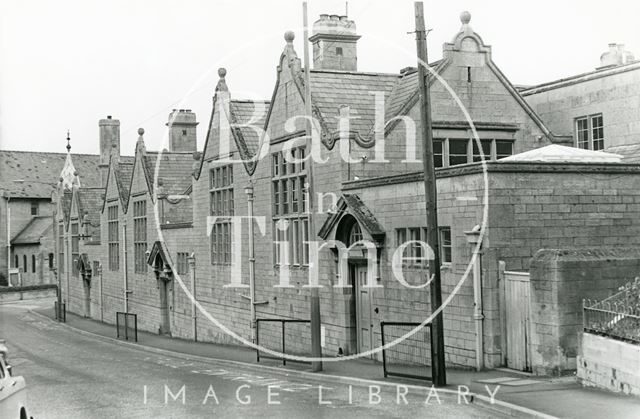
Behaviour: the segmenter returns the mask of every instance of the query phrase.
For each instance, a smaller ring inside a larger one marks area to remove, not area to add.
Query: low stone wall
[[[0,287],[0,304],[8,302],[45,298],[55,298],[57,294],[57,285],[43,285],[41,286],[9,287]]]
[[[578,333],[582,331],[582,300],[586,298],[600,300],[612,295],[622,285],[640,275],[640,248],[596,248],[594,249],[580,249],[558,250],[544,249],[537,252],[530,264],[531,298],[531,339],[533,372],[539,375],[556,375],[575,370],[578,350]]]
[[[640,346],[588,333],[579,333],[579,339],[580,343],[579,354],[577,358],[577,376],[584,386],[592,386],[612,391],[636,396],[640,396]]]

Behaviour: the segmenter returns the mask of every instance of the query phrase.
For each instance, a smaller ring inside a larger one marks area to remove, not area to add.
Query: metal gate
[[[525,272],[520,272],[504,271],[506,332],[506,347],[507,345],[506,357],[507,367],[522,371],[531,371],[531,349],[530,296],[530,280],[529,273]]]

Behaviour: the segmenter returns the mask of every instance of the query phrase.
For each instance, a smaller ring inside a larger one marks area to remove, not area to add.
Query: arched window
[[[20,256],[16,255],[14,257],[14,268],[19,268],[19,257]]]
[[[34,255],[32,255],[32,273],[35,273],[36,271],[36,256]]]
[[[363,236],[360,228],[358,223],[354,222],[350,230],[348,238],[347,245],[348,247],[359,241],[363,239]]]
[[[23,255],[23,272],[26,273],[27,271],[27,256],[25,255]]]

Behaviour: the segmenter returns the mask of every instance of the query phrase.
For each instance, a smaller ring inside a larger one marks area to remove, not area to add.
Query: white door
[[[373,325],[371,289],[366,287],[367,281],[367,270],[366,266],[355,266],[355,275],[357,291],[356,297],[357,319],[357,328],[358,332],[357,336],[358,350],[361,353],[372,349],[373,345]]]
[[[529,273],[525,272],[513,272],[505,271],[505,305],[507,348],[506,358],[508,367],[522,371],[531,371],[530,330],[530,280]]]

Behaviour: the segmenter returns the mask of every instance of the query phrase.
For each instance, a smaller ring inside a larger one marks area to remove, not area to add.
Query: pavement
[[[453,411],[441,411],[430,406],[428,417],[444,417],[453,412],[455,417],[481,417],[491,411],[490,417],[518,417],[615,418],[640,418],[640,399],[581,386],[573,376],[563,377],[538,377],[503,369],[478,372],[465,370],[447,369],[448,386],[444,389],[438,389],[438,395],[452,402],[448,405]],[[52,304],[35,303],[31,306],[23,302],[23,307],[27,307],[32,315],[49,321],[60,328],[93,338],[99,338],[112,345],[145,351],[175,359],[197,362],[222,362],[225,366],[252,372],[261,371],[309,382],[331,383],[333,387],[357,384],[361,387],[379,386],[394,394],[392,398],[398,399],[399,386],[422,396],[421,406],[429,394],[431,384],[427,381],[392,377],[384,379],[381,363],[370,360],[352,360],[337,362],[324,362],[322,373],[311,373],[307,364],[289,362],[283,367],[279,361],[267,360],[256,364],[256,351],[244,347],[197,342],[140,332],[137,344],[115,339],[115,326],[88,319],[69,313],[65,325],[54,322]],[[401,413],[399,417],[425,416],[425,412],[416,407],[410,408],[403,406],[399,411],[397,403],[394,410],[375,409],[375,415],[393,417]],[[365,402],[358,411],[340,411],[351,414],[369,412]],[[303,414],[315,413],[324,417],[325,411],[312,409]],[[481,410],[467,410],[472,405],[481,406]],[[461,398],[468,389],[471,396]],[[470,400],[471,405],[466,405],[465,400]]]

